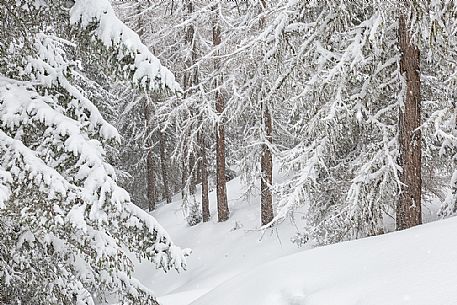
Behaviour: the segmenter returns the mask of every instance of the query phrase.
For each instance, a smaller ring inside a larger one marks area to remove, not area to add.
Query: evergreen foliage
[[[0,303],[7,304],[157,304],[152,293],[132,277],[133,268],[132,257],[148,259],[166,271],[173,268],[181,271],[186,265],[185,257],[189,252],[175,246],[166,232],[151,216],[133,204],[128,193],[117,184],[116,171],[108,161],[107,149],[119,144],[121,138],[115,128],[105,120],[99,109],[111,105],[105,100],[96,100],[105,96],[103,92],[97,94],[98,84],[92,81],[94,65],[100,65],[106,71],[115,68],[115,76],[128,80],[146,90],[160,90],[174,92],[180,89],[173,76],[141,42],[138,36],[118,19],[108,1],[19,1],[0,1],[0,271]]]

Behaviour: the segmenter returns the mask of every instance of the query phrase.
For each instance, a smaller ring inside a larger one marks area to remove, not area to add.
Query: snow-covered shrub
[[[291,242],[295,244],[299,247],[301,247],[308,243],[310,239],[310,235],[305,232],[297,232],[296,234],[291,237]]]
[[[193,202],[190,206],[188,214],[186,218],[187,223],[191,226],[193,226],[199,224],[201,221],[202,223],[202,214],[200,206],[197,202]]]

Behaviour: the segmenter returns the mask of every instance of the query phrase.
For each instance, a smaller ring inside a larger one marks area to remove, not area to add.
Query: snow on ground
[[[401,232],[397,232],[375,237],[337,244],[305,251],[272,261],[230,280],[191,304],[193,305],[302,305],[394,305],[398,304],[425,305],[457,305],[457,247],[456,243],[457,217],[446,220],[432,223]]]
[[[214,192],[210,192],[210,202],[211,218],[208,223],[201,223],[192,227],[187,224],[182,213],[180,195],[175,196],[172,204],[160,206],[153,214],[159,222],[168,232],[177,246],[192,248],[192,253],[188,260],[188,270],[179,274],[173,270],[166,274],[155,269],[153,265],[144,262],[138,265],[135,275],[142,283],[154,291],[162,305],[182,305],[187,304],[231,278],[254,267],[283,256],[298,252],[303,250],[290,242],[290,238],[297,232],[297,227],[289,221],[285,221],[277,230],[269,230],[263,235],[257,230],[260,225],[260,199],[258,195],[252,195],[249,199],[244,196],[245,190],[241,185],[239,177],[227,183],[227,190],[230,209],[230,219],[223,223],[217,223],[216,196]],[[301,226],[300,219],[296,219],[296,226]],[[201,197],[198,189],[196,196],[197,200]],[[280,179],[281,175],[275,175]]]
[[[313,249],[297,248],[289,239],[301,226],[300,219],[296,219],[296,225],[288,221],[262,236],[257,229],[260,221],[259,196],[255,195],[250,198],[243,197],[244,190],[238,177],[227,184],[231,217],[227,222],[217,223],[215,192],[210,193],[211,221],[191,227],[187,224],[182,213],[180,195],[175,196],[172,204],[160,206],[153,214],[169,233],[177,245],[191,248],[193,252],[188,261],[188,270],[180,274],[174,271],[165,274],[147,263],[138,264],[135,275],[141,282],[154,291],[163,305],[358,305],[392,305],[401,304],[424,305],[457,305],[457,248],[454,244],[457,230],[457,218],[430,224],[401,232]],[[436,209],[431,205],[424,209],[424,219],[431,219]],[[198,191],[195,198],[201,198]]]

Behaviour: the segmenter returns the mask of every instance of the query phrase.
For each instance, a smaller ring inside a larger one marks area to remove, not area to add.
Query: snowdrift
[[[424,305],[457,305],[457,217],[446,220],[432,223],[400,232],[312,249],[277,259],[241,274],[225,282],[193,302],[192,305],[348,305],[392,305],[401,304]]]

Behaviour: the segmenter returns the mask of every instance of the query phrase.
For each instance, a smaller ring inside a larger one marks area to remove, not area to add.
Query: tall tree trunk
[[[197,159],[193,153],[192,153],[189,158],[189,171],[190,177],[189,191],[191,195],[194,195],[196,193],[197,175]]]
[[[157,199],[156,198],[156,188],[155,173],[153,151],[153,144],[151,130],[152,107],[149,103],[148,99],[145,98],[144,102],[144,106],[145,130],[145,141],[147,157],[146,158],[146,172],[147,188],[148,208],[150,212],[155,209]]]
[[[195,165],[193,175],[193,180],[192,185],[194,186],[201,182],[202,186],[201,202],[202,206],[202,214],[204,222],[208,221],[210,216],[209,207],[209,197],[208,174],[208,168],[205,135],[202,129],[198,134],[198,141],[199,151],[196,166],[193,161],[191,165]],[[192,66],[192,77],[189,76],[189,84],[195,86],[199,83],[198,74],[198,68],[196,65],[198,53],[197,46],[195,39],[195,29],[192,23],[188,26],[186,42],[191,46],[191,61],[188,69]],[[194,10],[192,0],[187,0],[187,13],[192,14]],[[202,124],[202,120],[200,117],[200,124]]]
[[[157,202],[156,191],[155,171],[154,164],[153,147],[152,134],[150,134],[153,129],[151,125],[152,123],[153,109],[153,105],[150,104],[149,99],[145,96],[143,96],[144,102],[145,136],[144,141],[146,148],[146,178],[147,190],[148,210],[150,211],[154,210]],[[137,31],[139,36],[142,37],[145,31],[144,26],[144,21],[142,17],[143,7],[142,9],[141,3],[137,3],[138,25],[138,29]]]
[[[265,225],[271,222],[274,217],[273,213],[272,196],[271,186],[272,186],[273,171],[272,154],[271,148],[272,142],[272,118],[270,109],[266,101],[262,101],[262,118],[264,134],[266,143],[262,144],[261,153],[261,225]],[[261,28],[265,27],[265,18],[262,16],[260,23]],[[266,8],[266,0],[261,0],[262,8],[264,11]]]
[[[271,113],[266,102],[263,102],[263,121],[265,136],[265,141],[268,143],[262,144],[261,161],[261,225],[265,225],[269,223],[273,220],[272,191],[271,190],[273,173],[272,172],[272,154],[270,146],[272,143],[272,122]]]
[[[226,189],[225,166],[225,131],[223,123],[217,123],[216,128],[216,179],[217,197],[218,217],[218,221],[221,222],[228,220],[229,216],[229,209],[227,199]],[[224,99],[220,93],[216,93],[216,112],[220,115],[224,112]]]
[[[163,132],[159,132],[160,150],[160,155],[161,163],[162,177],[164,190],[163,194],[167,204],[171,203],[171,195],[169,187],[168,169],[167,162],[167,156],[166,141],[165,136]]]
[[[190,176],[191,182],[189,190],[192,195],[195,191],[195,188],[193,184],[193,175],[192,171],[193,163],[192,156],[189,158],[188,163],[184,160],[187,158],[188,152],[189,147],[186,146],[183,153],[182,170],[182,198],[184,199],[186,191],[187,180]],[[186,58],[184,62],[183,84],[184,94],[184,98],[187,98],[189,88],[191,88],[193,83],[192,78],[191,72],[189,70],[193,63],[192,57],[190,58]],[[193,40],[194,34],[194,28],[191,23],[186,29],[184,38],[185,42],[188,46],[192,47]],[[183,6],[187,8],[187,14],[185,14],[184,21],[193,13],[193,4],[192,0],[182,0]]]
[[[209,207],[209,197],[208,192],[209,194],[208,175],[208,166],[206,152],[206,143],[204,135],[201,133],[199,136],[200,147],[201,153],[201,171],[202,195],[201,201],[202,215],[203,222],[209,221],[210,214]]]
[[[185,160],[182,160],[181,165],[181,188],[181,194],[183,201],[186,194],[186,189],[185,191],[187,178],[188,175],[187,170],[187,166]],[[186,155],[185,151],[184,154],[185,155]]]
[[[406,23],[406,17],[402,14],[399,18],[399,46],[401,53],[400,66],[400,70],[406,81],[406,90],[404,104],[400,106],[399,115],[399,133],[400,155],[399,161],[402,171],[400,178],[402,185],[396,212],[396,218],[397,230],[409,228],[422,223],[421,214],[421,134],[420,126],[421,122],[420,57],[420,51],[412,42],[408,27]]]
[[[184,90],[187,91],[192,85],[193,81],[192,74],[189,69],[193,66],[194,62],[193,46],[194,36],[195,30],[193,24],[188,24],[190,25],[186,28],[185,35],[185,43],[192,49],[192,53],[190,58],[186,58],[184,63],[185,67],[184,76]],[[193,12],[193,0],[183,0],[183,4],[187,7],[187,13],[185,18],[189,17]],[[186,21],[188,20],[183,20]]]
[[[221,222],[228,220],[229,216],[229,209],[227,200],[225,170],[225,131],[223,122],[219,120],[216,125],[216,185],[217,197],[218,217],[218,221]],[[213,36],[213,46],[218,47],[221,42],[221,34],[219,22],[219,4],[212,7],[214,19],[213,20],[212,32]],[[216,111],[221,119],[225,107],[224,98],[219,88],[216,92]],[[214,59],[214,70],[217,71],[220,69],[220,59]],[[216,79],[216,89],[221,85],[221,78],[219,75]],[[215,53],[218,55],[219,51]]]
[[[186,34],[185,39],[186,43],[191,49],[191,57],[186,59],[186,72],[185,70],[186,80],[185,89],[187,90],[192,87],[196,85],[197,81],[197,71],[195,67],[193,67],[196,62],[196,53],[195,32],[195,28],[191,22],[186,29]],[[193,196],[196,192],[196,186],[199,181],[199,163],[198,152],[192,153],[189,158],[189,168],[190,182],[189,191]],[[187,13],[190,17],[194,11],[193,0],[186,0]],[[194,112],[192,108],[190,112]]]

